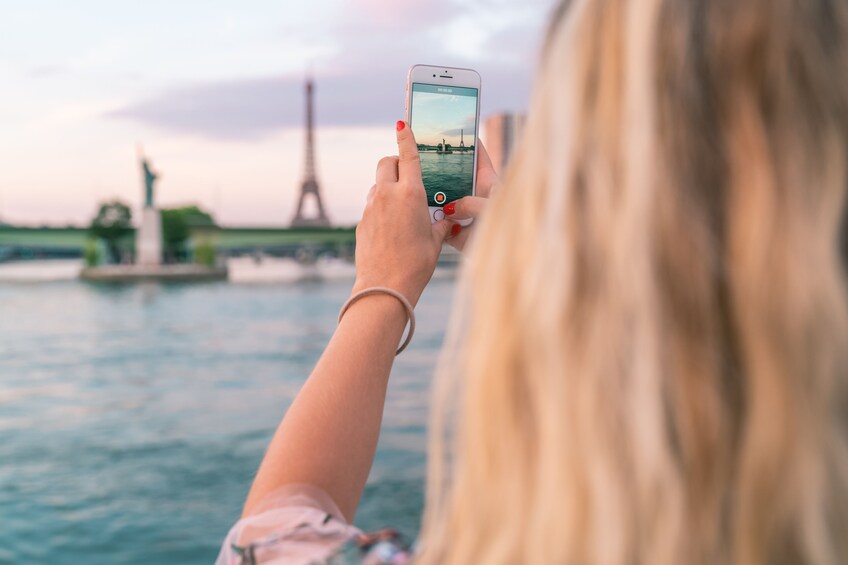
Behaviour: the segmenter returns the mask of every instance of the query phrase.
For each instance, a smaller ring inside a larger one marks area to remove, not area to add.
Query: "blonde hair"
[[[523,140],[476,237],[436,382],[428,490],[420,562],[446,564],[687,564],[844,563],[848,556],[848,372],[848,312],[841,249],[848,182],[848,5],[838,0],[577,0],[558,9],[550,28]]]

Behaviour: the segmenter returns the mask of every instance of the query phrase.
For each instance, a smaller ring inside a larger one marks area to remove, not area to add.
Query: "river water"
[[[246,263],[234,271],[236,282],[186,285],[97,286],[78,282],[69,277],[79,266],[55,264],[38,267],[0,266],[0,562],[71,564],[211,563],[225,534],[235,520],[270,436],[327,342],[352,281],[350,267],[335,265],[299,278],[296,265],[277,265],[278,277]],[[453,295],[453,279],[448,275],[433,281],[417,307],[418,327],[412,345],[397,361],[390,384],[380,445],[356,522],[366,530],[393,525],[414,536],[419,526],[424,480],[427,409],[431,377]]]
[[[420,160],[423,180],[428,197],[429,206],[441,206],[446,203],[472,194],[474,162],[474,151],[448,154],[439,154],[435,152],[420,152]],[[434,197],[436,192],[442,192],[447,196],[444,202],[435,202]]]

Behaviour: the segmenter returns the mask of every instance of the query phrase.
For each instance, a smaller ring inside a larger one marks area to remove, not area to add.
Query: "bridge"
[[[349,257],[353,255],[355,244],[355,227],[325,228],[226,227],[192,231],[191,239],[197,241],[202,239],[211,241],[218,253],[228,256],[262,253],[270,255],[296,257],[304,248],[314,254]],[[32,227],[0,226],[0,262],[19,260],[59,258],[82,258],[85,244],[90,238],[87,228],[69,227]],[[134,231],[122,243],[129,249],[134,249]]]

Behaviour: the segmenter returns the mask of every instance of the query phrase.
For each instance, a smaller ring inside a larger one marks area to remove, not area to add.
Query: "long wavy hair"
[[[843,256],[848,182],[848,3],[842,0],[577,0],[563,3],[553,14],[524,133],[515,157],[479,228],[463,278],[435,387],[428,490],[420,562],[444,564],[555,564],[606,565],[843,563],[848,559],[848,314]]]

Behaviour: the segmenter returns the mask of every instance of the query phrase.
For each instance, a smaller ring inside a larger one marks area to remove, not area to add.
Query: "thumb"
[[[444,242],[447,238],[450,233],[451,227],[454,223],[444,219],[436,222],[432,225],[432,229],[433,237],[436,243],[440,244]]]

